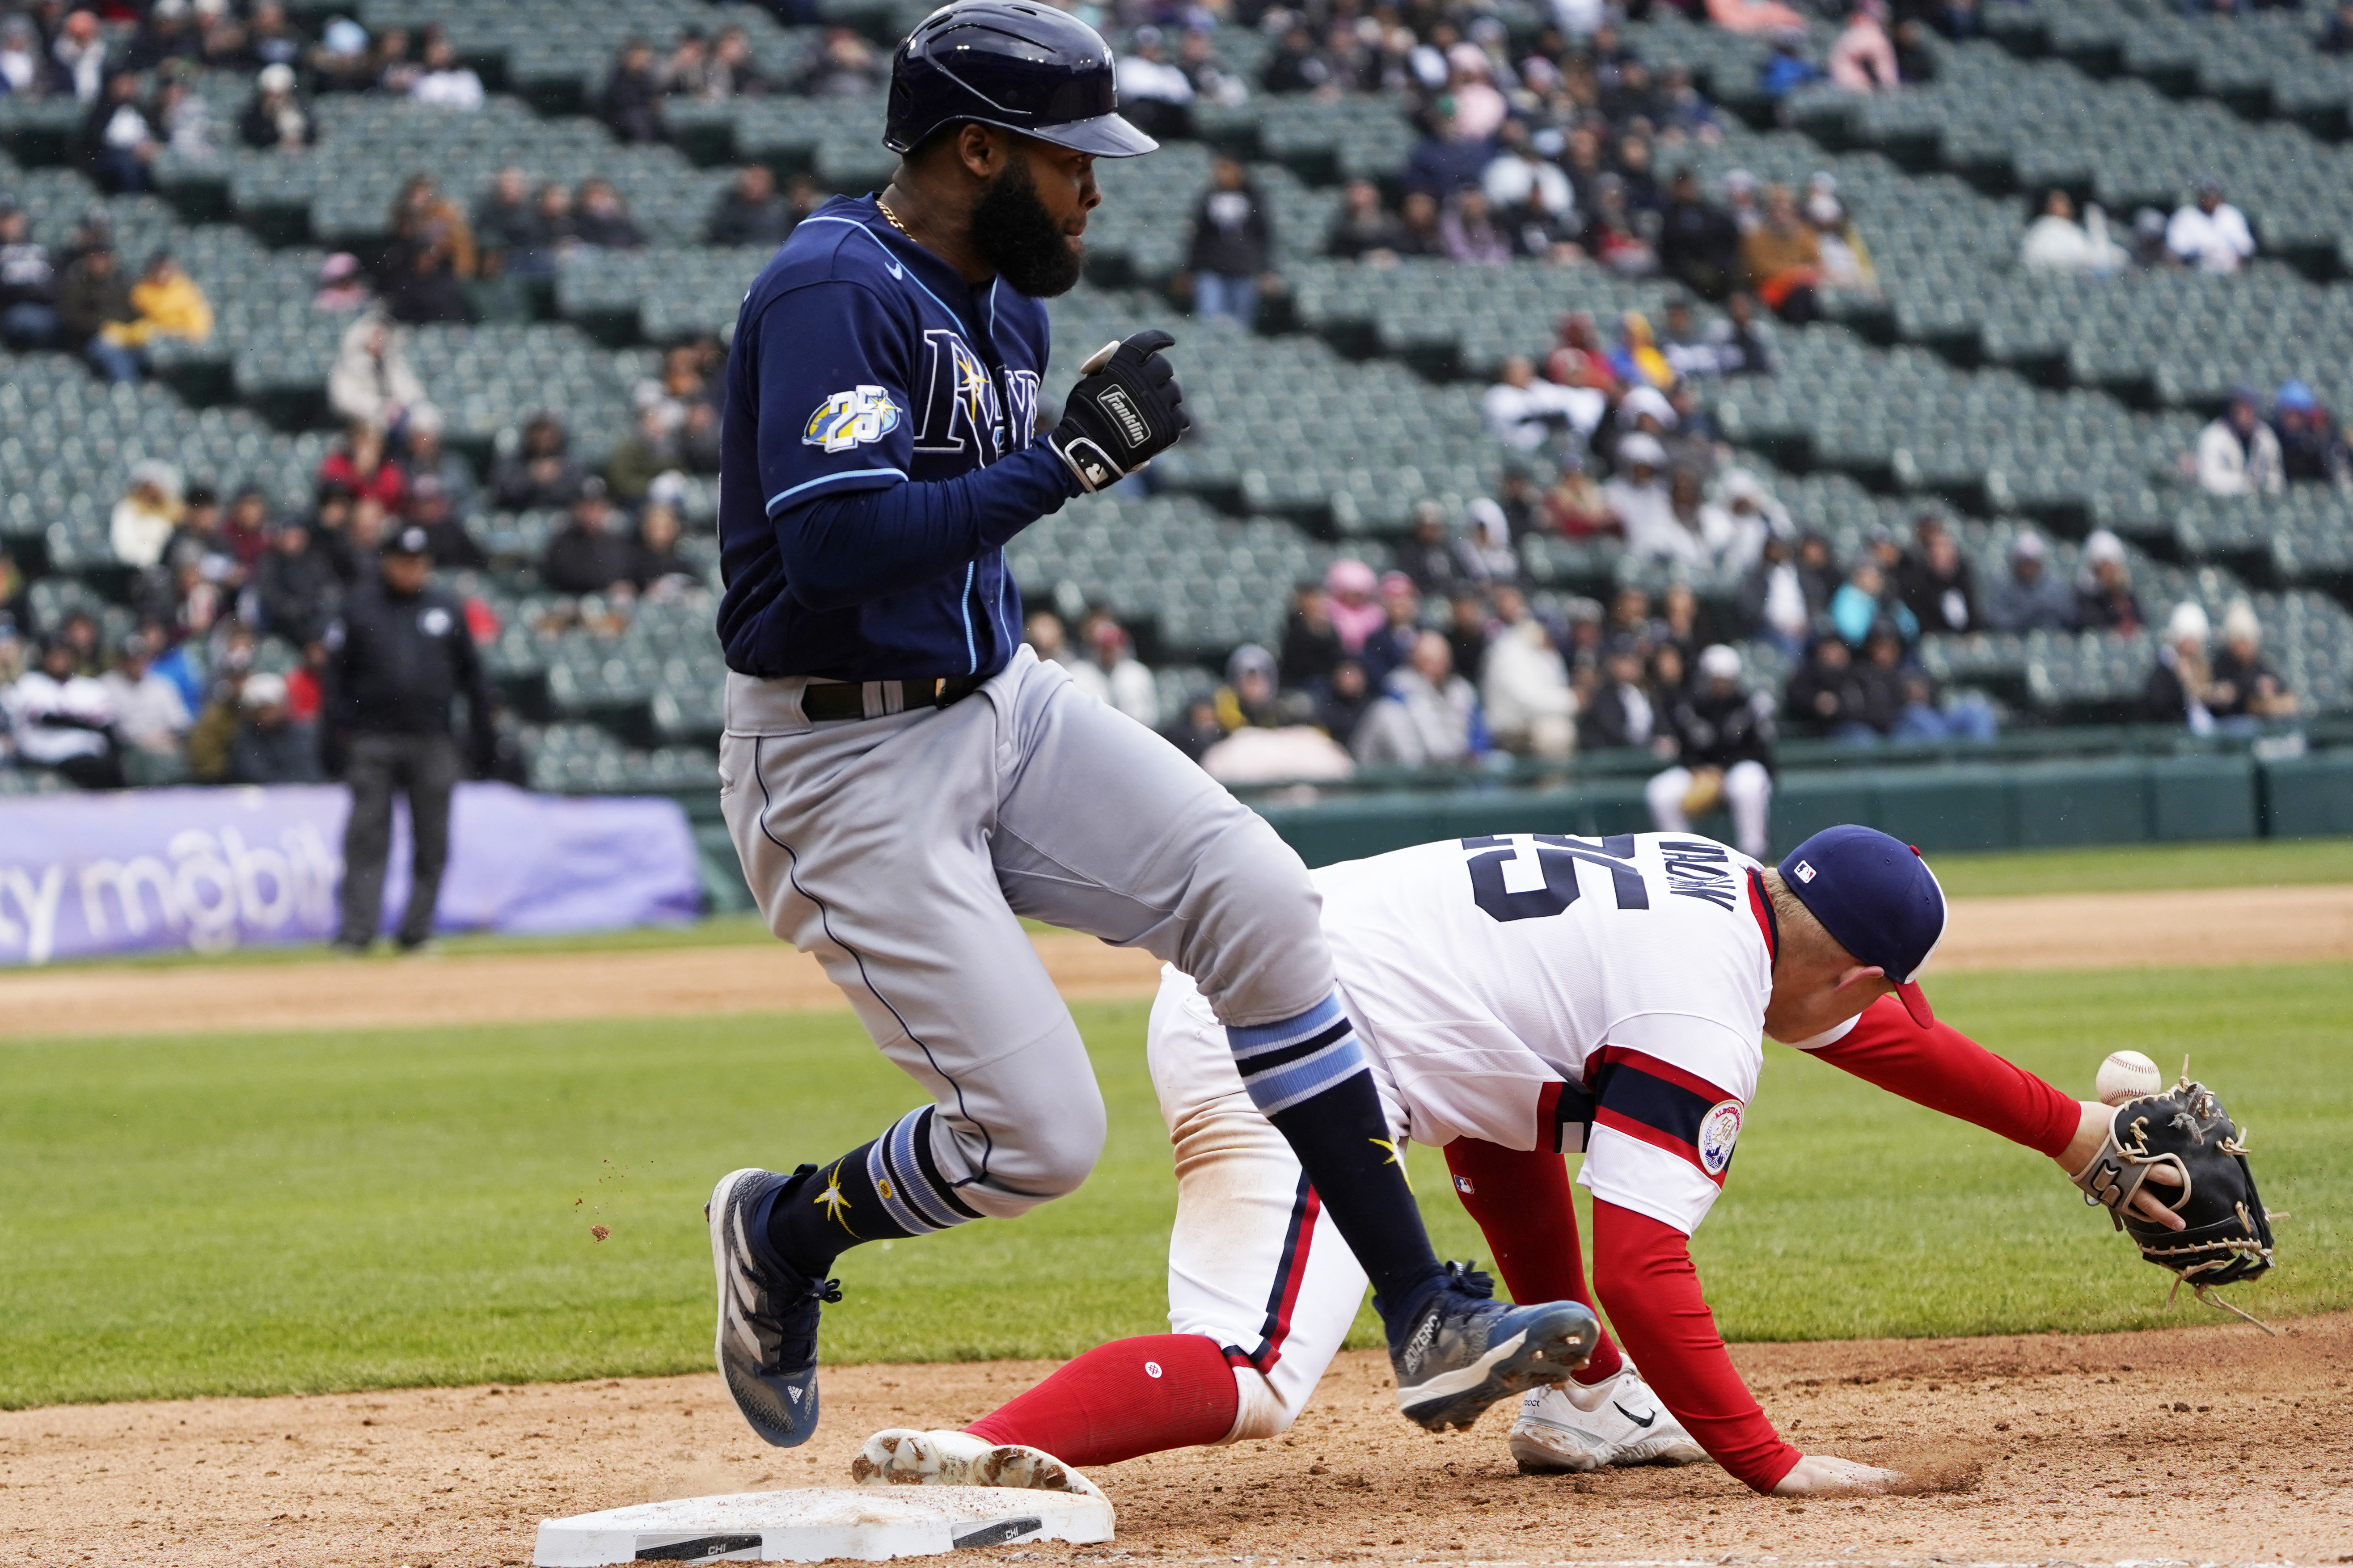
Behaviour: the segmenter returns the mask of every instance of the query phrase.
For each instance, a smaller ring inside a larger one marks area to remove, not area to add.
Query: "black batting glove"
[[[1191,425],[1170,363],[1158,352],[1175,343],[1173,336],[1155,328],[1105,346],[1081,365],[1081,378],[1066,401],[1061,422],[1047,436],[1048,445],[1068,464],[1085,490],[1093,492],[1111,486],[1177,442]]]

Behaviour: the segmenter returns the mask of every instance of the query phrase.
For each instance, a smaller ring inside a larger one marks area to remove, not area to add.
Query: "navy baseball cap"
[[[1786,885],[1822,926],[1861,964],[1881,968],[1914,1020],[1924,1027],[1935,1023],[1933,1013],[1916,981],[1946,931],[1949,910],[1940,886],[1917,850],[1885,834],[1862,826],[1841,826],[1820,832],[1797,846],[1777,868]]]

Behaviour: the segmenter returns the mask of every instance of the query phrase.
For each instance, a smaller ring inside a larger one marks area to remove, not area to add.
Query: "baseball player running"
[[[1341,985],[1397,1135],[1444,1145],[1456,1186],[1516,1294],[1588,1297],[1561,1151],[1578,1151],[1594,1203],[1595,1282],[1618,1331],[1649,1376],[1606,1337],[1570,1383],[1529,1393],[1508,1440],[1524,1470],[1715,1459],[1758,1491],[1799,1495],[1877,1488],[1892,1473],[1793,1447],[1777,1436],[1732,1366],[1698,1286],[1686,1245],[1725,1180],[1769,1034],[1902,1095],[2082,1167],[2108,1125],[2108,1108],[2077,1102],[1935,1021],[1916,980],[1946,927],[1943,893],[1916,852],[1873,829],[1842,826],[1809,838],[1771,871],[1722,845],[1683,835],[1481,837],[1435,844],[1315,872]],[[886,1431],[871,1439],[856,1468],[862,1479],[1061,1486],[1069,1466],[1106,1464],[1169,1447],[1274,1436],[1295,1418],[1348,1330],[1365,1285],[1296,1163],[1249,1103],[1197,987],[1169,969],[1149,1025],[1151,1066],[1176,1152],[1180,1193],[1168,1266],[1172,1332],[1101,1345],[962,1432]]]
[[[1271,830],[1148,730],[1081,692],[1022,646],[1002,545],[1040,516],[1118,480],[1176,442],[1188,425],[1162,332],[1144,331],[1088,359],[1053,427],[1036,439],[1050,331],[1040,301],[1077,281],[1098,157],[1138,156],[1156,145],[1117,114],[1111,53],[1094,31],[1061,12],[1013,0],[963,0],[931,15],[895,52],[885,142],[902,160],[880,195],[833,199],[801,223],[745,295],[731,350],[723,421],[720,522],[726,587],[718,620],[729,668],[720,789],[733,843],[770,929],[820,958],[883,1051],[931,1100],[848,1153],[790,1173],[740,1169],[719,1180],[706,1211],[718,1287],[716,1357],[743,1414],[773,1444],[804,1442],[818,1422],[816,1334],[835,1258],[850,1246],[1022,1213],[1080,1184],[1104,1139],[1104,1111],[1081,1038],[1019,922],[1027,915],[1151,951],[1191,975],[1242,1090],[1312,1179],[1329,1220],[1377,1287],[1406,1414],[1428,1426],[1466,1423],[1497,1398],[1567,1375],[1599,1334],[1590,1310],[1573,1302],[1510,1309],[1485,1299],[1433,1258],[1335,978],[1305,868]]]

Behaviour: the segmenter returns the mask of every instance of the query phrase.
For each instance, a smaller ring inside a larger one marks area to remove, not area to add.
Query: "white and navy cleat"
[[[1573,1382],[1528,1393],[1510,1433],[1509,1448],[1522,1474],[1587,1472],[1607,1466],[1677,1466],[1705,1461],[1708,1456],[1671,1412],[1662,1405],[1630,1361],[1617,1375],[1594,1385],[1581,1385]]]

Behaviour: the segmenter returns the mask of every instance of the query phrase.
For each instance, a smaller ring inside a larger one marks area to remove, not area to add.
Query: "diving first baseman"
[[[1093,30],[1060,11],[1012,0],[962,0],[929,16],[895,51],[885,142],[902,160],[883,193],[830,201],[800,224],[746,293],[730,353],[722,433],[723,640],[728,665],[720,789],[733,844],[771,931],[819,957],[883,1051],[929,1099],[857,1149],[788,1173],[741,1169],[720,1180],[706,1208],[718,1288],[716,1356],[740,1409],[766,1441],[797,1445],[816,1429],[818,1316],[836,1257],[853,1245],[1018,1214],[1077,1187],[1098,1155],[1106,1121],[1083,1045],[1020,923],[1026,915],[1152,952],[1192,977],[1242,1090],[1315,1184],[1324,1212],[1377,1288],[1405,1413],[1428,1426],[1464,1424],[1504,1395],[1565,1377],[1599,1337],[1593,1314],[1574,1301],[1508,1309],[1467,1288],[1431,1254],[1318,924],[1318,897],[1297,857],[1266,826],[1152,731],[1084,695],[1023,646],[1002,546],[1037,519],[1121,479],[1176,442],[1189,425],[1161,331],[1143,331],[1087,359],[1055,425],[1039,434],[1050,329],[1041,302],[1077,282],[1097,158],[1143,155],[1156,145],[1117,114],[1112,54]]]
[[[2072,1099],[1936,1021],[1917,980],[1945,931],[1947,904],[1918,854],[1869,827],[1838,827],[1809,838],[1770,870],[1721,844],[1685,835],[1475,837],[1433,844],[1315,871],[1344,1001],[1369,1053],[1394,1135],[1444,1146],[1461,1199],[1482,1226],[1515,1295],[1588,1298],[1562,1152],[1579,1152],[1594,1207],[1594,1285],[1628,1353],[1606,1338],[1570,1383],[1529,1393],[1508,1439],[1524,1470],[1714,1459],[1758,1491],[1797,1495],[1873,1489],[1897,1478],[1852,1460],[1802,1453],[1777,1434],[1733,1368],[1701,1291],[1687,1246],[1729,1175],[1769,1035],[1909,1099],[2003,1134],[2080,1172],[2102,1145],[2111,1112]],[[856,1467],[860,1479],[1054,1486],[1071,1466],[1105,1464],[1174,1447],[1273,1436],[1294,1420],[1349,1330],[1366,1279],[1319,1211],[1318,1194],[1243,1093],[1198,989],[1170,969],[1150,1019],[1150,1062],[1175,1151],[1180,1192],[1168,1271],[1171,1333],[1101,1345],[962,1432],[876,1434]],[[2147,1217],[2176,1229],[2180,1221],[2152,1201]]]

